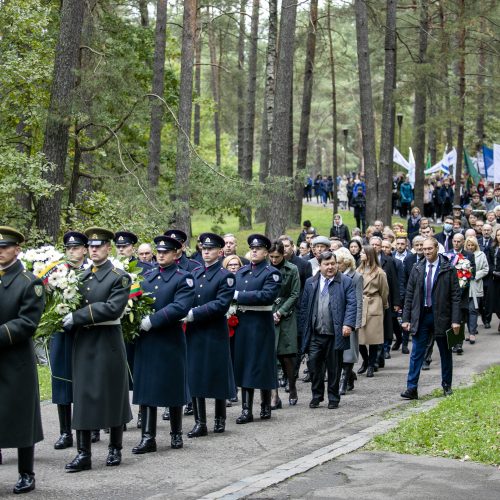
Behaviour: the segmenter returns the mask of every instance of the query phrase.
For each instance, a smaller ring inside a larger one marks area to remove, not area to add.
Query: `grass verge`
[[[42,401],[51,399],[51,376],[50,371],[48,366],[37,365],[38,371],[39,384],[40,396],[40,400]]]
[[[494,366],[477,378],[473,386],[455,390],[453,395],[444,399],[433,409],[410,417],[401,422],[396,428],[375,438],[369,449],[389,451],[408,454],[439,456],[479,462],[494,465],[500,465],[500,400],[498,396],[500,388],[500,366]]]

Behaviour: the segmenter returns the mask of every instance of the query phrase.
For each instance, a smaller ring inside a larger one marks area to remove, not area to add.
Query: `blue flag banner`
[[[485,168],[486,177],[488,180],[489,176],[488,173],[488,169],[493,166],[493,149],[487,147],[487,146],[483,145],[482,147],[483,151],[484,164]]]

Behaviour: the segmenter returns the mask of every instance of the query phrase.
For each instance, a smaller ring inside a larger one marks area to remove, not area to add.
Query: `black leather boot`
[[[187,433],[188,438],[191,438],[207,436],[208,432],[207,430],[206,415],[206,403],[205,398],[193,398],[193,409],[195,420],[195,425],[191,431]]]
[[[110,428],[110,438],[108,448],[108,454],[106,462],[106,466],[117,466],[121,464],[122,455],[121,455],[123,435],[123,425],[118,426]]]
[[[339,394],[341,395],[345,395],[347,391],[347,375],[345,366],[342,370],[341,376],[339,384]]]
[[[140,409],[139,407],[137,422],[137,428],[140,429],[142,425],[142,414]]]
[[[78,472],[91,469],[91,430],[77,430],[76,433],[77,447],[78,453],[76,457],[70,463],[66,464],[65,468],[67,472]]]
[[[141,432],[141,442],[131,450],[133,454],[143,454],[157,451],[156,436],[157,414],[157,407],[141,406],[142,423]]]
[[[35,489],[34,459],[34,446],[29,446],[31,447],[18,448],[18,464],[19,478],[13,489],[13,493],[18,494],[26,493]]]
[[[222,433],[225,431],[226,413],[226,407],[225,400],[221,399],[215,399],[215,412],[214,429],[214,433]]]
[[[242,408],[242,412],[240,416],[236,420],[236,424],[244,424],[248,423],[253,422],[253,405],[254,389],[241,388]]]
[[[65,449],[73,446],[73,438],[71,428],[71,405],[59,405],[58,403],[57,407],[58,411],[58,415],[60,427],[60,436],[54,445],[54,449],[58,450],[61,449]]]
[[[170,419],[171,433],[170,431],[171,439],[171,448],[176,449],[183,448],[182,427],[182,413],[183,411],[182,406],[170,407]]]
[[[347,391],[352,391],[354,388],[354,381],[358,379],[353,369],[354,364],[352,363],[346,363],[347,371],[348,369],[347,384]]]
[[[169,409],[170,408],[166,407],[162,415],[162,419],[166,421],[169,421],[170,419],[170,414]]]
[[[261,395],[261,407],[260,418],[263,419],[270,419],[271,417],[271,390],[262,390],[260,391]]]
[[[99,442],[100,440],[100,430],[94,430],[92,431],[91,432],[91,442],[94,443]]]
[[[194,403],[190,402],[188,403],[187,403],[184,409],[184,415],[188,416],[189,415],[193,415],[193,404]]]

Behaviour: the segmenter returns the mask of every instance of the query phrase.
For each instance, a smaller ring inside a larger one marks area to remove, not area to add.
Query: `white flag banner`
[[[412,149],[410,146],[409,151],[409,163],[410,167],[409,172],[409,180],[412,187],[413,189],[415,185],[415,175],[416,167],[415,160]]]
[[[500,144],[494,144],[493,147],[493,160],[494,180],[495,184],[500,183]]]
[[[408,162],[398,150],[395,146],[393,149],[393,162],[403,167],[407,170],[409,171],[410,169],[410,165]]]

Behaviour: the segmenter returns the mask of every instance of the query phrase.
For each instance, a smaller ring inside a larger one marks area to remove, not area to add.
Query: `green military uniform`
[[[20,261],[15,260],[13,264],[0,271],[0,444],[0,448],[18,448],[20,480],[16,486],[20,493],[34,488],[33,455],[33,445],[43,439],[36,360],[32,339],[44,309],[44,288],[42,281],[26,270]],[[18,245],[24,241],[24,237],[11,228],[0,227],[0,247]],[[23,479],[24,483],[18,487]]]

